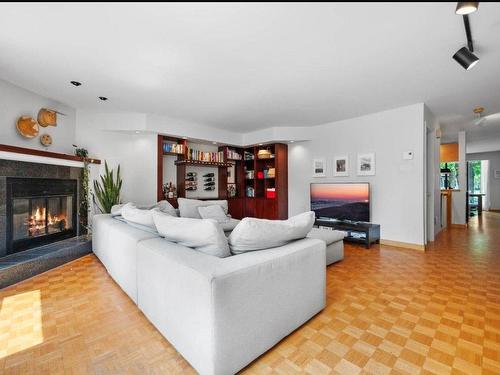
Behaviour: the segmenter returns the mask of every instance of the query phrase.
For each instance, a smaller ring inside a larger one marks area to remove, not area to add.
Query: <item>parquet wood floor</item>
[[[241,372],[248,374],[419,374],[500,374],[500,214],[485,213],[483,219],[472,223],[469,230],[453,229],[443,232],[426,253],[382,246],[367,250],[347,244],[345,261],[328,268],[327,308]],[[9,288],[0,291],[0,374],[193,374],[193,369],[157,331],[111,279],[97,259],[90,255]]]

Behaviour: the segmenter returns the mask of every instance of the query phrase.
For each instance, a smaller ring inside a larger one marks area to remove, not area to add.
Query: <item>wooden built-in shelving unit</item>
[[[218,168],[217,192],[217,199],[228,199],[229,211],[233,218],[254,217],[273,219],[286,219],[288,215],[288,154],[287,145],[279,143],[243,148],[228,146],[220,146],[217,150],[223,154],[222,161],[211,161],[193,160],[188,158],[188,140],[158,135],[158,173],[157,200],[165,199],[163,192],[163,174],[164,168],[176,168],[177,184],[177,197],[186,197],[186,191],[185,180],[188,166]],[[173,142],[183,146],[183,153],[165,152],[163,146],[165,142]],[[164,165],[165,155],[178,156],[171,166]],[[264,158],[258,153],[263,150],[267,150],[272,157]],[[249,171],[253,171],[253,178],[246,178]],[[228,182],[228,175],[229,170],[234,174]],[[175,199],[168,200],[176,207],[177,203]],[[229,185],[234,193],[229,196],[228,189]],[[244,154],[254,157],[246,161]],[[241,159],[237,158],[239,154]]]

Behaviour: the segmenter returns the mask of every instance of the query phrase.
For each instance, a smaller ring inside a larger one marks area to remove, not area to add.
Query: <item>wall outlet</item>
[[[403,154],[403,159],[406,160],[412,160],[414,157],[414,155],[412,151],[405,151]]]

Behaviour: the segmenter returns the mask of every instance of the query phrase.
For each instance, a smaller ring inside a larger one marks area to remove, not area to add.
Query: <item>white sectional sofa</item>
[[[308,238],[291,242],[284,246],[222,258],[211,256],[166,240],[154,233],[137,229],[108,215],[96,215],[93,220],[93,251],[105,266],[111,276],[124,290],[152,323],[201,375],[223,375],[236,373],[319,312],[325,307],[325,241]]]

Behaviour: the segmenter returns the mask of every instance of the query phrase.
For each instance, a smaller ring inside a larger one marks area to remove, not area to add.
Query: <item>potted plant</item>
[[[110,213],[112,206],[120,203],[120,193],[122,185],[122,180],[120,176],[120,165],[118,165],[115,179],[114,171],[109,169],[106,161],[105,163],[105,174],[100,176],[100,181],[94,180],[94,203],[97,198],[97,205],[102,213]]]

